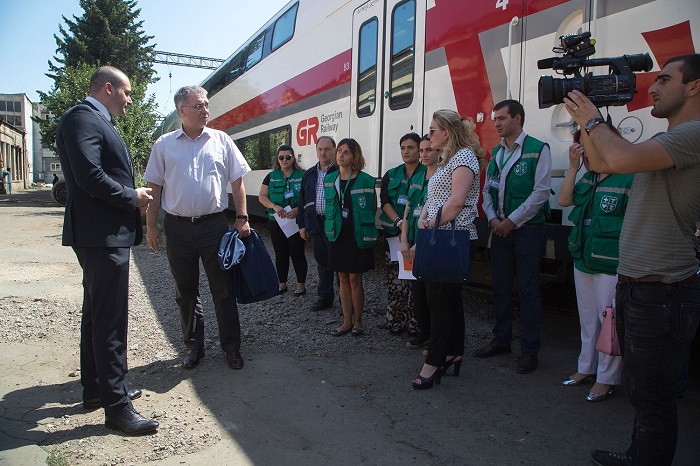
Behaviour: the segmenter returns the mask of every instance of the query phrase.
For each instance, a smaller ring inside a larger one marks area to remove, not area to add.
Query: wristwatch
[[[399,219],[396,223],[396,227],[400,227],[404,221],[403,219]]]
[[[248,220],[249,218],[250,217],[246,214],[239,214],[235,216],[237,217],[235,218],[240,219]]]
[[[599,124],[605,124],[605,120],[603,118],[597,117],[598,118],[593,118],[588,121],[585,126],[585,130],[587,134],[591,134],[589,133]]]

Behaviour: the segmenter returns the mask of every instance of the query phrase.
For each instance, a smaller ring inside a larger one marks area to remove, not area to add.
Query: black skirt
[[[352,219],[343,219],[340,233],[335,242],[329,242],[329,252],[328,263],[329,269],[335,272],[352,273],[363,273],[368,271],[374,269],[374,248],[369,248],[363,249],[358,247],[354,235],[354,227]]]

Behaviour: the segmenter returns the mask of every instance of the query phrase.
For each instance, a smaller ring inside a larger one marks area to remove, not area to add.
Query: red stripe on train
[[[351,63],[352,51],[350,49],[316,66],[227,112],[209,122],[208,126],[215,129],[225,130],[307,98],[351,81]],[[280,68],[280,73],[285,72],[284,68]]]

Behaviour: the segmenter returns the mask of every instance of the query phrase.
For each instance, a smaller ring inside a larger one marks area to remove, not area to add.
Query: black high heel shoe
[[[415,378],[420,381],[419,385],[412,381],[413,388],[416,390],[423,390],[432,388],[435,383],[439,385],[441,380],[442,372],[441,368],[437,368],[431,377],[426,378],[419,375]]]
[[[444,375],[447,375],[447,371],[448,371],[450,367],[454,365],[453,376],[458,377],[463,360],[463,356],[455,356],[446,361],[444,365],[442,366],[441,370]]]

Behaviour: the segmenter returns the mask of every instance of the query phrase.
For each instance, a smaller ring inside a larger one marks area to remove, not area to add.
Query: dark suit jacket
[[[126,147],[116,128],[89,102],[85,101],[67,111],[62,117],[58,125],[56,135],[56,145],[63,171],[67,190],[67,197],[63,230],[63,245],[82,247],[129,247],[142,241],[142,227],[140,213],[136,206],[137,194],[135,190],[132,164]]]

